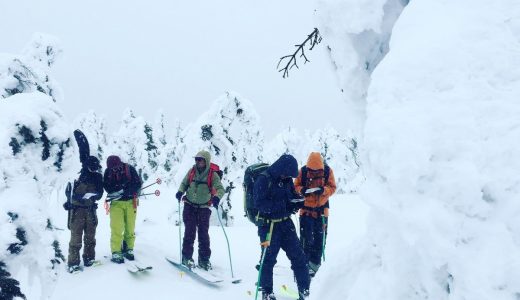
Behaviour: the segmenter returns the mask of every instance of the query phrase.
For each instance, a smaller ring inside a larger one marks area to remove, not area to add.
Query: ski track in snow
[[[109,219],[100,205],[98,212],[99,223],[97,233],[96,259],[103,261],[103,265],[86,269],[83,273],[72,275],[67,273],[63,267],[52,297],[53,300],[80,299],[147,299],[151,297],[155,300],[189,297],[193,299],[203,299],[207,297],[214,299],[253,299],[255,291],[254,287],[258,274],[254,266],[259,261],[260,251],[256,228],[250,224],[226,228],[230,240],[235,277],[243,279],[241,283],[232,285],[226,242],[221,228],[217,226],[210,226],[210,232],[212,255],[211,260],[214,266],[214,272],[225,278],[225,282],[215,286],[205,285],[184,274],[165,260],[165,256],[179,257],[178,228],[167,217],[177,213],[177,203],[174,199],[175,190],[168,190],[159,197],[142,199],[138,212],[135,252],[137,260],[144,265],[150,265],[154,268],[149,272],[135,275],[128,272],[125,266],[112,263],[104,256],[110,254],[109,242],[110,238]],[[323,264],[322,269],[333,263],[336,249],[343,249],[365,230],[365,219],[369,208],[355,195],[339,195],[331,198],[331,211],[329,235],[327,243],[327,253],[331,258]],[[275,293],[279,294],[279,287],[283,284],[296,289],[290,264],[282,250],[278,257],[278,262],[274,270],[274,285]],[[68,253],[69,230],[60,236],[64,254]],[[66,214],[62,213],[60,221],[66,229]],[[195,242],[194,260],[197,260],[197,247]]]

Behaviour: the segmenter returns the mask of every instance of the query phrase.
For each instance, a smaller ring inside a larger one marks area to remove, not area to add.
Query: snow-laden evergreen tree
[[[7,250],[0,252],[0,261],[6,264],[14,278],[28,271],[29,278],[17,278],[21,283],[22,293],[37,293],[34,291],[26,291],[30,286],[29,282],[37,278],[42,286],[42,295],[48,295],[58,272],[57,269],[64,260],[49,211],[49,198],[55,187],[61,186],[65,174],[63,174],[70,164],[64,162],[70,160],[72,154],[69,128],[63,119],[62,114],[49,96],[39,92],[16,94],[0,102],[0,125],[3,129],[0,135],[0,143],[6,147],[0,147],[0,170],[1,178],[0,183],[0,248]]]
[[[107,156],[114,155],[120,156],[122,160],[134,166],[144,182],[150,179],[150,177],[156,173],[158,165],[157,156],[158,158],[158,148],[157,148],[152,127],[141,117],[137,117],[131,109],[126,109],[124,113],[119,131],[113,136],[109,148],[109,153],[106,153]]]
[[[91,155],[96,156],[102,163],[107,157],[105,153],[106,149],[108,145],[107,132],[106,121],[104,117],[99,116],[92,110],[78,116],[73,123],[73,128],[81,130],[86,136],[89,142],[90,147]]]
[[[313,134],[308,143],[311,147],[312,151],[319,151],[322,155],[325,161],[334,171],[337,188],[337,193],[356,192],[363,180],[362,173],[360,169],[360,164],[359,151],[356,139],[351,136],[353,135],[341,136],[332,126],[327,128],[318,130]]]
[[[265,162],[270,163],[275,161],[283,154],[291,154],[296,158],[300,166],[306,163],[307,157],[311,148],[310,147],[309,142],[311,138],[308,130],[302,133],[298,130],[292,127],[288,126],[275,136],[266,146],[266,158]]]
[[[54,37],[46,34],[36,33],[33,37],[30,43],[24,49],[22,55],[0,54],[0,94],[0,98],[5,98],[20,93],[27,93],[37,91],[49,95],[54,101],[58,101],[62,99],[62,93],[61,89],[55,81],[50,73],[50,69],[58,58],[62,52],[59,41]]]
[[[60,89],[53,81],[49,71],[60,51],[56,39],[38,33],[25,49],[24,54],[19,56],[0,54],[0,95],[3,99],[0,103],[0,146],[0,249],[0,299],[37,298],[48,298],[57,276],[58,268],[64,259],[49,209],[49,196],[55,188],[63,185],[63,178],[67,177],[72,154],[71,137],[68,126],[63,119],[63,115],[54,102],[60,99]],[[42,290],[32,289],[35,285],[40,286]]]
[[[164,113],[161,109],[157,114],[154,124],[154,136],[156,140],[157,152],[157,168],[154,176],[163,180],[165,184],[170,184],[173,179],[173,168],[177,162],[175,158],[175,142],[171,140],[167,133],[169,130]]]
[[[177,186],[194,163],[193,157],[199,150],[207,150],[211,153],[213,162],[219,164],[224,171],[223,182],[226,192],[222,200],[221,212],[226,225],[232,225],[235,215],[243,215],[242,191],[243,171],[247,166],[262,161],[263,137],[259,117],[250,101],[233,92],[227,92],[213,103],[209,110],[200,117],[197,121],[186,128],[180,140],[177,154],[181,160],[180,166],[175,176]]]

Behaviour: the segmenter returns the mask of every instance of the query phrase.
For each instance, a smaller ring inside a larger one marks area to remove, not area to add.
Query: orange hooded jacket
[[[307,189],[319,187],[324,187],[324,192],[320,196],[313,193],[305,194],[305,198],[304,207],[317,208],[326,205],[330,196],[334,194],[336,190],[336,185],[333,171],[330,167],[329,177],[327,182],[325,182],[324,173],[325,166],[322,158],[320,152],[311,152],[308,159],[306,167],[307,167]],[[301,193],[303,187],[302,184],[302,172],[300,168],[299,174],[294,183],[297,192]],[[317,211],[313,211],[302,208],[300,211],[300,215],[308,214],[314,217],[318,217]],[[323,214],[324,216],[328,217],[329,213],[329,208],[325,206]]]

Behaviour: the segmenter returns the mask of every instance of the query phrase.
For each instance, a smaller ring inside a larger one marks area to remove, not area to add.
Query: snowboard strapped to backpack
[[[244,209],[245,215],[253,224],[258,225],[256,218],[258,214],[258,210],[254,206],[254,202],[253,195],[254,185],[259,175],[263,173],[268,169],[270,165],[266,163],[258,163],[250,166],[246,168],[244,176],[243,184],[244,192]]]

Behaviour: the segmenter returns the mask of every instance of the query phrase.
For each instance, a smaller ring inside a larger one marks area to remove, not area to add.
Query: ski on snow
[[[191,269],[184,265],[180,263],[176,260],[172,258],[166,256],[166,260],[174,266],[176,267],[182,272],[189,275],[193,278],[204,283],[211,284],[216,284],[220,283],[224,281],[223,279],[209,272],[195,267]]]

